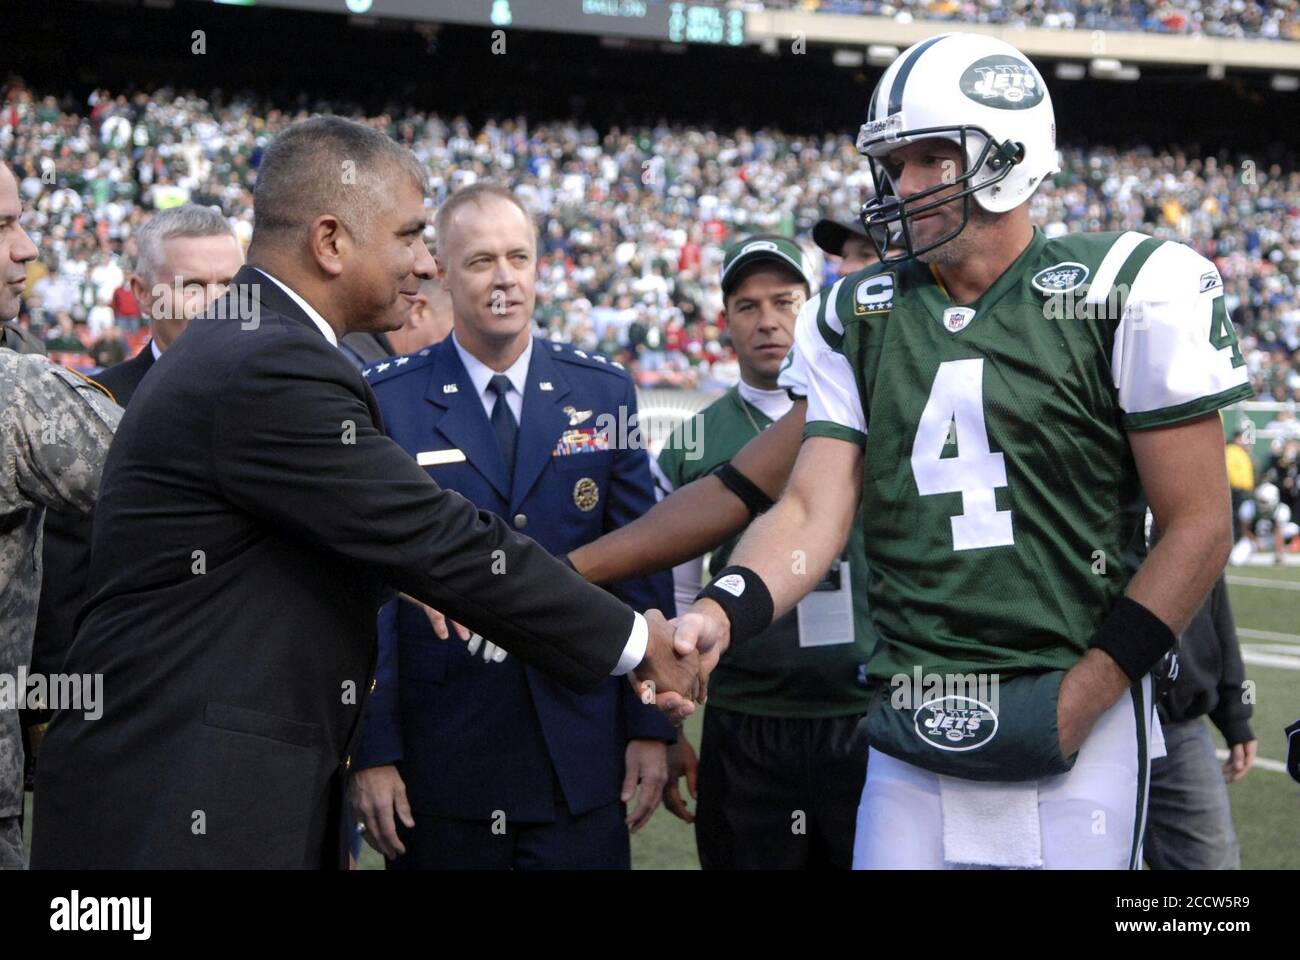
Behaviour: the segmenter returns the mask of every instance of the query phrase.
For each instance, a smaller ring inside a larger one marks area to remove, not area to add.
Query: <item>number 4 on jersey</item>
[[[954,550],[962,550],[1011,545],[1014,541],[1010,511],[998,511],[995,500],[995,489],[1007,486],[1004,455],[989,449],[983,406],[982,384],[983,358],[941,362],[919,422],[910,460],[920,496],[961,492],[964,512],[951,518]],[[958,441],[958,456],[943,458],[943,451],[954,422]]]

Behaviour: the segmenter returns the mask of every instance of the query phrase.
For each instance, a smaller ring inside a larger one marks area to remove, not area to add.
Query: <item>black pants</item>
[[[1231,502],[1233,533],[1233,540],[1234,544],[1240,540],[1243,534],[1242,524],[1239,515],[1241,505],[1253,495],[1251,491],[1231,488]]]
[[[413,812],[416,826],[408,830],[398,819],[397,832],[408,852],[387,864],[387,869],[401,871],[424,870],[581,869],[630,870],[630,844],[625,805],[618,801],[576,816],[561,802],[557,803],[554,823],[515,823],[507,821],[495,826],[491,821],[464,821]]]
[[[865,733],[859,731],[860,716],[813,719],[771,718],[709,707],[705,710],[698,777],[698,801],[695,828],[700,862],[704,869],[851,869],[857,810],[865,778],[868,749]]]

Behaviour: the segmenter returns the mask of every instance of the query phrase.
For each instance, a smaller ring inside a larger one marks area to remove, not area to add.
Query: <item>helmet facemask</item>
[[[933,250],[955,239],[966,227],[970,218],[972,197],[978,192],[1001,182],[1024,157],[1024,145],[1009,140],[998,143],[984,128],[974,125],[919,128],[879,136],[880,123],[863,124],[858,141],[858,151],[867,156],[877,195],[860,210],[861,221],[882,262],[888,264],[899,263]],[[900,146],[931,137],[958,143],[964,167],[959,175],[905,198],[900,196],[893,178],[882,160],[869,151],[887,144]],[[913,244],[910,220],[959,199],[962,205],[961,221],[956,228],[934,242],[918,247]],[[983,140],[978,154],[971,160],[971,134]],[[889,246],[902,246],[903,252],[892,257],[885,256]],[[936,199],[939,194],[950,189],[955,183],[961,187],[957,192]],[[987,167],[990,172],[986,179],[972,182]]]

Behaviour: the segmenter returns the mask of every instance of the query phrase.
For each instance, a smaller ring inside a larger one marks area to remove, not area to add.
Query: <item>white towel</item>
[[[1022,868],[1039,868],[1043,866],[1037,782],[979,782],[939,775],[942,816],[944,859],[947,863],[985,867]]]
[[[1151,730],[1150,749],[1149,753],[1152,760],[1164,758],[1167,756],[1167,746],[1163,734],[1163,729],[1159,719],[1158,712],[1153,710],[1151,714],[1152,719]]]

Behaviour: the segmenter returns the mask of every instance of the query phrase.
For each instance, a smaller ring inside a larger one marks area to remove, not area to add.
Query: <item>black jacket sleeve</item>
[[[1214,586],[1211,595],[1211,612],[1215,634],[1221,646],[1221,671],[1218,681],[1218,702],[1209,715],[1211,720],[1223,735],[1229,746],[1247,742],[1255,738],[1248,722],[1254,708],[1246,699],[1244,686],[1245,676],[1244,667],[1227,590],[1226,579],[1221,576]]]
[[[343,357],[326,344],[295,337],[270,337],[240,361],[226,384],[213,428],[214,474],[224,494],[240,508],[359,565],[359,575],[378,574],[391,585],[431,605],[497,642],[522,660],[580,692],[591,690],[611,672],[630,636],[633,610],[548,555],[546,551],[454,492],[441,490],[403,449],[382,434],[375,421],[373,394]]]

